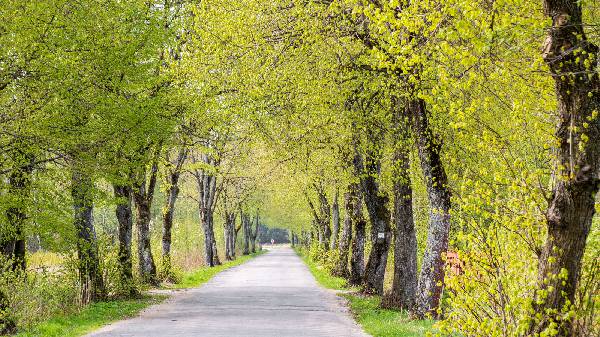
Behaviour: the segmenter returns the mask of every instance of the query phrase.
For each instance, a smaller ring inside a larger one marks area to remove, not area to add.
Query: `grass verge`
[[[168,296],[160,295],[147,295],[137,299],[118,300],[94,303],[73,314],[60,316],[50,319],[39,324],[27,331],[22,332],[16,335],[18,337],[50,337],[81,336],[105,325],[113,321],[135,316],[138,312],[151,305],[162,302]]]
[[[62,337],[66,336],[73,337],[84,335],[112,322],[135,316],[142,310],[154,304],[157,304],[169,297],[165,295],[154,295],[145,295],[135,299],[117,300],[94,303],[86,307],[75,313],[60,315],[40,323],[26,331],[18,333],[15,337]],[[219,272],[244,263],[256,256],[263,254],[266,250],[262,250],[256,253],[239,257],[235,260],[226,262],[219,266],[211,268],[204,267],[192,272],[185,274],[180,282],[169,287],[171,289],[176,289],[196,287],[208,281]]]
[[[384,309],[380,307],[381,299],[379,296],[366,296],[356,292],[357,289],[349,288],[345,279],[330,275],[327,270],[316,262],[311,260],[302,250],[295,249],[296,252],[305,263],[319,284],[327,288],[337,290],[354,290],[355,292],[339,294],[348,300],[350,308],[355,317],[356,321],[361,325],[366,332],[375,337],[425,337],[435,332],[433,326],[434,322],[430,320],[414,320],[410,319],[407,313],[398,310]]]

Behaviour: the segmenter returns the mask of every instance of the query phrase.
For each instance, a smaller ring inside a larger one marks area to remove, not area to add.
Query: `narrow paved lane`
[[[274,249],[246,263],[223,272],[201,287],[178,293],[165,303],[150,308],[137,317],[110,325],[90,335],[95,337],[106,336],[166,337],[173,336],[181,337],[191,336],[232,337],[242,336],[263,337],[326,337],[367,336],[351,318],[341,299],[332,292],[319,286],[307,268],[290,247],[274,248]]]

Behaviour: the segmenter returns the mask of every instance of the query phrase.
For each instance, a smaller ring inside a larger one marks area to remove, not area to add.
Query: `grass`
[[[118,300],[94,303],[73,314],[60,316],[55,317],[41,323],[27,331],[17,334],[17,337],[49,337],[80,336],[97,329],[113,321],[135,316],[139,312],[148,306],[162,302],[167,296],[151,295],[153,296],[143,296],[137,299]]]
[[[135,316],[142,310],[154,304],[157,304],[169,297],[165,295],[145,295],[139,298],[122,300],[117,300],[94,303],[72,314],[66,314],[54,317],[16,335],[16,337],[62,337],[67,336],[72,337],[81,336],[112,322]],[[241,256],[233,261],[229,261],[219,266],[211,268],[202,267],[192,272],[184,274],[181,282],[168,287],[178,289],[196,287],[210,280],[213,276],[222,271],[241,264],[258,255],[263,254],[265,250],[249,255]]]
[[[215,275],[220,272],[230,268],[244,263],[256,256],[263,254],[267,250],[260,250],[262,251],[248,255],[243,255],[239,257],[232,261],[228,261],[218,266],[211,268],[201,268],[192,272],[184,274],[184,275],[179,283],[167,287],[173,289],[178,289],[196,287],[208,281]]]
[[[428,332],[432,333],[435,331],[433,327],[434,322],[430,320],[414,320],[410,319],[407,313],[401,311],[388,309],[382,309],[380,306],[381,298],[378,296],[362,296],[355,294],[342,294],[342,296],[348,299],[351,309],[355,316],[357,321],[362,325],[366,332],[374,336],[417,337],[427,336]]]
[[[297,249],[295,251],[303,261],[308,267],[315,278],[319,284],[326,288],[338,290],[348,290],[347,280],[340,277],[332,276],[324,267],[313,261],[308,257],[308,255]]]
[[[398,310],[384,309],[380,307],[381,299],[379,296],[366,296],[355,292],[340,294],[347,299],[351,310],[354,315],[356,320],[363,328],[368,333],[375,337],[423,337],[428,336],[428,332],[432,334],[436,331],[433,326],[434,321],[430,320],[413,320],[404,312]],[[326,269],[310,259],[305,253],[300,250],[296,249],[296,252],[306,264],[318,283],[327,288],[337,290],[357,290],[348,287],[345,279],[333,276],[328,273]]]

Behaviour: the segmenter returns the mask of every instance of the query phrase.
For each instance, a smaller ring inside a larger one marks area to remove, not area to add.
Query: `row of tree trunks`
[[[114,184],[113,187],[114,195],[117,200],[116,213],[118,224],[119,256],[118,254],[119,268],[119,278],[122,294],[125,296],[132,296],[137,294],[133,279],[132,253],[131,249],[133,226],[132,201],[132,196],[133,192],[131,186]]]
[[[136,222],[138,245],[139,272],[142,282],[153,285],[158,285],[157,271],[151,249],[151,237],[150,233],[151,209],[157,177],[158,169],[158,150],[148,172],[145,170],[139,172],[133,184],[133,197],[136,207]]]
[[[556,130],[556,137],[559,143],[556,167],[553,175],[557,180],[553,188],[546,215],[548,234],[540,259],[538,281],[538,292],[534,304],[534,312],[541,314],[542,320],[534,320],[530,328],[530,334],[538,335],[552,325],[558,337],[575,335],[573,328],[573,315],[567,315],[565,310],[572,310],[564,305],[574,303],[581,270],[581,263],[595,210],[595,198],[600,186],[600,118],[594,115],[600,111],[600,79],[596,68],[599,48],[588,40],[585,33],[581,0],[543,0],[545,14],[553,20],[544,44],[543,57],[553,76],[558,104],[558,124]]]
[[[187,156],[187,149],[181,147],[174,162],[171,162],[167,154],[166,162],[170,164],[167,168],[167,190],[165,204],[163,209],[162,248],[162,273],[167,281],[172,281],[171,249],[172,235],[173,219],[175,210],[175,206],[180,190],[178,185],[183,166]]]
[[[86,304],[97,300],[103,298],[104,294],[104,286],[99,261],[99,255],[97,239],[95,229],[93,223],[93,183],[92,179],[86,171],[77,162],[72,165],[71,194],[73,201],[74,221],[74,225],[77,235],[78,271],[81,290],[80,297],[82,304]]]

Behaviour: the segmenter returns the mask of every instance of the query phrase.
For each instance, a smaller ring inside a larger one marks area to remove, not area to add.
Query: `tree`
[[[558,107],[558,122],[556,136],[559,146],[557,150],[557,164],[554,172],[555,182],[546,213],[548,236],[541,253],[538,280],[538,288],[534,309],[542,317],[534,319],[530,332],[537,333],[552,331],[558,336],[570,336],[572,332],[572,317],[564,312],[572,310],[581,269],[581,263],[595,210],[595,197],[600,187],[600,120],[597,115],[600,108],[600,80],[596,65],[599,48],[588,40],[584,28],[582,3],[575,1],[564,1],[544,0],[544,14],[552,19],[552,26],[544,43],[543,57],[553,76]]]
[[[168,154],[166,159],[167,165],[167,194],[164,207],[163,208],[163,222],[162,245],[162,274],[168,279],[172,279],[171,260],[171,246],[173,221],[175,206],[180,190],[178,185],[180,176],[182,172],[182,168],[188,154],[188,150],[183,146],[178,152],[174,162],[169,159]]]

